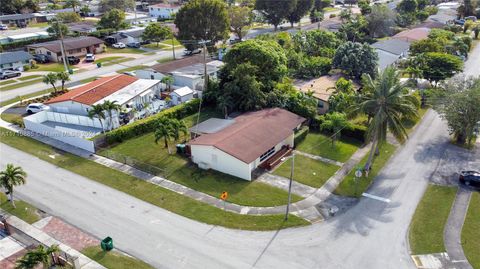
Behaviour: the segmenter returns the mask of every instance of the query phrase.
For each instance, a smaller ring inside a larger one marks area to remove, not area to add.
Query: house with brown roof
[[[88,53],[95,53],[93,54],[101,53],[105,51],[105,46],[103,41],[95,37],[87,36],[83,36],[79,37],[71,38],[64,39],[63,44],[66,55],[69,56],[83,57]],[[27,45],[27,49],[29,53],[36,54],[44,54],[48,56],[51,61],[55,62],[59,62],[63,61],[61,45],[61,40],[56,40],[52,41]]]
[[[294,145],[294,134],[301,126],[306,119],[295,114],[283,109],[277,108],[271,108],[258,111],[245,113],[233,119],[225,120],[220,119],[210,120],[212,122],[205,122],[191,128],[191,130],[196,130],[196,134],[201,134],[189,142],[188,147],[190,148],[191,158],[193,162],[203,169],[212,169],[247,180],[252,180],[252,172],[259,167],[267,167],[274,163],[279,161],[282,157],[290,152]]]

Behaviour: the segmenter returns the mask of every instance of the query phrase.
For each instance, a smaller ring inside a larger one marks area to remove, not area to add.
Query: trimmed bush
[[[344,136],[346,136],[360,141],[364,143],[366,142],[366,139],[367,127],[359,125],[354,125],[349,129],[347,128],[342,130],[341,134]]]
[[[109,145],[115,143],[119,143],[127,139],[131,138],[153,131],[155,126],[156,121],[161,117],[166,117],[180,119],[198,112],[199,102],[200,104],[200,99],[195,99],[191,101],[162,111],[156,114],[146,118],[136,121],[131,124],[126,125],[119,128],[111,131],[105,134],[106,142]]]
[[[309,132],[309,128],[308,126],[304,126],[295,134],[294,141],[294,146],[298,145],[300,142],[304,140]]]

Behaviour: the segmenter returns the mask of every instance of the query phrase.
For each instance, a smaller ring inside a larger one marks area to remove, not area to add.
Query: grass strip
[[[462,240],[462,244],[465,255],[470,263],[474,269],[480,269],[480,204],[480,193],[473,191],[466,217],[463,227],[461,236]]]
[[[40,78],[37,78],[39,79],[35,79],[28,81],[21,82],[13,84],[10,84],[6,86],[2,86],[0,89],[0,91],[6,91],[15,89],[19,88],[33,84],[40,82],[44,79]]]
[[[15,200],[15,203],[16,207],[15,209],[9,201],[8,201],[7,197],[4,193],[0,193],[0,208],[12,215],[13,215],[21,219],[30,224],[34,223],[40,219],[39,215],[37,213],[37,209],[33,206],[23,201],[19,200]]]
[[[115,251],[107,251],[109,252],[103,251],[98,245],[93,247],[87,247],[81,251],[83,254],[107,268],[124,269],[128,269],[132,268],[139,269],[153,269],[153,267],[142,261]]]

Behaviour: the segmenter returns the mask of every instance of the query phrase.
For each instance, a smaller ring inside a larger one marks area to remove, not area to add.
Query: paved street
[[[108,66],[104,66],[100,68],[88,71],[76,73],[71,76],[71,83],[96,76],[101,76],[107,74],[112,73],[124,68],[134,66],[155,62],[157,60],[167,58],[172,56],[172,51],[166,50],[168,51],[160,51],[153,55],[147,55],[144,57],[130,61],[125,62],[118,64]],[[37,83],[28,86],[12,90],[6,91],[0,91],[0,101],[12,99],[20,95],[24,95],[35,92],[50,88],[52,87],[43,83]],[[183,53],[183,49],[176,49],[176,54],[179,58]]]

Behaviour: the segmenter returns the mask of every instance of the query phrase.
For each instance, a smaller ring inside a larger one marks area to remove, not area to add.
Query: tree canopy
[[[121,29],[126,27],[125,17],[125,13],[121,10],[115,8],[108,11],[104,14],[103,15],[98,23],[102,28],[109,29],[117,29],[115,30]]]
[[[463,61],[459,57],[451,55],[446,53],[434,52],[428,52],[421,55],[418,60],[418,66],[422,72],[424,78],[430,81],[434,82],[438,82],[446,79],[451,77],[462,70],[463,66]]]
[[[265,17],[267,22],[274,25],[276,31],[279,24],[295,9],[297,0],[257,0],[255,4],[255,9],[261,12]]]
[[[142,34],[142,38],[143,40],[147,40],[153,42],[157,42],[157,47],[159,42],[168,38],[172,36],[172,32],[170,28],[159,23],[152,23],[147,26]]]
[[[0,13],[5,14],[12,14],[29,13],[38,12],[40,8],[39,9],[38,1],[34,0],[2,0],[0,6]]]
[[[367,26],[368,29],[371,37],[383,37],[391,35],[393,28],[395,25],[395,13],[389,8],[383,4],[381,5],[375,5],[371,8],[371,12],[366,16]]]
[[[178,38],[189,50],[195,47],[195,42],[205,41],[209,40],[213,44],[228,37],[229,21],[227,9],[227,5],[223,2],[219,0],[192,0],[182,6],[176,15],[175,20],[175,24],[178,29]]]
[[[369,45],[365,43],[363,44],[352,42],[346,42],[338,47],[335,53],[333,60],[333,67],[341,69],[350,77],[359,78],[364,74],[368,74],[373,77],[375,76],[377,68],[378,56],[375,50]]]
[[[297,0],[295,6],[292,10],[287,16],[288,21],[290,22],[292,27],[294,23],[298,23],[305,15],[309,13],[309,12],[312,8],[314,0]]]
[[[232,6],[228,8],[228,13],[230,21],[230,27],[232,32],[236,34],[239,39],[242,39],[244,35],[246,32],[246,28],[251,24],[253,17],[251,8],[244,6]]]
[[[135,8],[135,1],[133,0],[101,0],[100,3],[100,11],[105,12],[106,12],[113,9],[118,9],[124,11]]]

